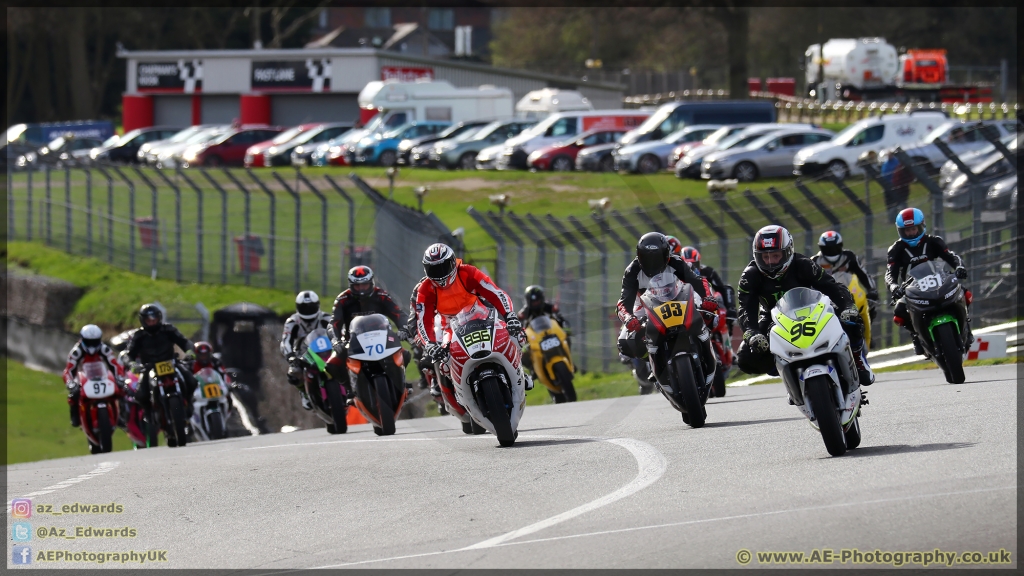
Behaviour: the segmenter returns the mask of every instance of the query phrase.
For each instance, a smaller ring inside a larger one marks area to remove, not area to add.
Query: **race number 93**
[[[816,327],[814,323],[810,322],[804,322],[802,323],[795,323],[790,330],[790,334],[792,338],[791,342],[795,342],[803,337],[813,337],[816,333]]]
[[[663,305],[658,308],[659,315],[666,320],[674,316],[679,317],[683,317],[683,310],[682,303],[678,302],[670,302]]]

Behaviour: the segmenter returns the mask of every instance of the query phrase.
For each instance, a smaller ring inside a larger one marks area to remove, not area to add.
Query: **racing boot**
[[[927,355],[921,344],[917,334],[913,332],[912,337],[913,346],[915,355],[926,356],[927,358]]]
[[[313,409],[313,405],[309,397],[305,391],[300,391],[301,403],[304,410],[310,411]]]
[[[861,386],[869,386],[874,383],[875,379],[873,372],[868,364],[865,356],[863,342],[857,349],[851,349],[855,361]]]
[[[524,371],[525,383],[525,390],[528,391],[532,390],[534,387],[534,383],[533,379],[528,372]]]

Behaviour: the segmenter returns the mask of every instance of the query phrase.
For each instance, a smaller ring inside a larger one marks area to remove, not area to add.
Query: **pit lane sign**
[[[296,61],[253,61],[252,66],[251,88],[255,91],[302,91],[321,92],[330,91],[331,69],[331,62],[330,58],[316,59],[310,59]]]
[[[143,93],[193,93],[202,91],[203,67],[202,60],[194,59],[189,60],[181,59],[174,62],[138,62],[136,70],[136,81],[137,91]]]

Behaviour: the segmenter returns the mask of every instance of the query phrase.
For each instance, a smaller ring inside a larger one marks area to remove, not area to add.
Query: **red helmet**
[[[683,248],[681,242],[674,236],[666,235],[666,240],[669,245],[671,254],[679,255]]]
[[[200,341],[195,343],[193,348],[195,355],[197,361],[203,364],[211,364],[213,351],[210,343],[204,341]]]
[[[689,264],[694,268],[699,269],[701,265],[701,256],[698,250],[694,247],[690,246],[682,247],[681,253],[681,257],[683,261]]]
[[[372,294],[374,287],[374,275],[372,269],[367,266],[359,265],[350,269],[348,273],[349,289],[358,297],[364,297]]]

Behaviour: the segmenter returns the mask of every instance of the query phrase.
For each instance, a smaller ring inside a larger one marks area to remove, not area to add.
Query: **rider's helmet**
[[[907,208],[902,210],[897,214],[896,221],[897,229],[901,240],[912,247],[917,245],[926,232],[926,228],[923,211],[915,208]]]
[[[524,295],[524,307],[531,311],[537,312],[541,310],[545,302],[545,296],[542,287],[535,285],[531,285],[526,288]]]
[[[679,256],[683,248],[681,242],[674,236],[670,235],[666,235],[666,240],[670,247],[671,254]]]
[[[147,332],[154,333],[158,331],[163,323],[163,313],[159,307],[152,303],[143,304],[139,312],[139,317],[142,328]]]
[[[818,245],[821,255],[829,262],[833,264],[839,261],[843,251],[843,240],[841,235],[835,231],[827,231],[819,237]]]
[[[700,274],[701,262],[701,257],[699,252],[695,247],[689,246],[681,248],[681,259],[691,266],[695,273]]]
[[[212,364],[213,350],[211,344],[204,341],[194,343],[193,349],[195,354],[196,361],[202,364]]]
[[[424,266],[425,275],[439,288],[444,288],[450,285],[454,280],[458,271],[458,264],[456,260],[455,254],[450,247],[442,243],[435,243],[427,248],[424,254],[422,262]]]
[[[792,236],[786,228],[776,225],[770,225],[762,228],[756,233],[753,242],[753,252],[755,264],[762,273],[769,278],[776,279],[784,275],[793,260],[794,248]]]
[[[83,327],[80,332],[82,347],[86,353],[91,354],[98,352],[101,346],[102,332],[98,326],[91,324]]]
[[[641,267],[642,272],[649,278],[654,276],[665,270],[669,261],[671,249],[665,235],[657,232],[650,232],[643,235],[638,242],[636,249],[637,259]]]
[[[296,312],[301,319],[308,322],[317,318],[320,312],[320,301],[318,296],[315,292],[306,290],[298,293],[295,300],[296,306]]]
[[[357,298],[362,298],[371,295],[374,290],[374,275],[371,267],[360,265],[350,269],[348,273],[349,288]]]

